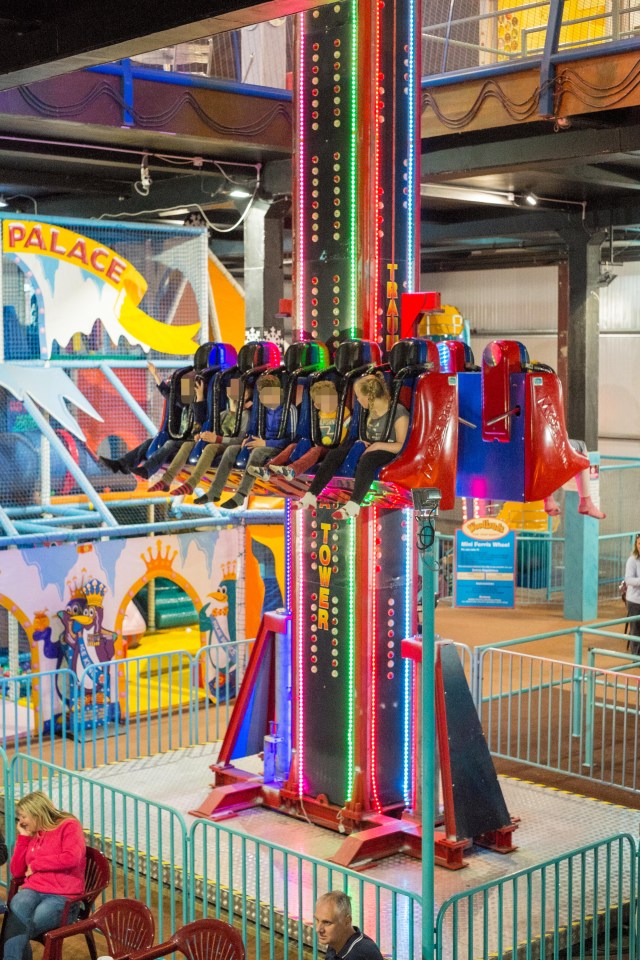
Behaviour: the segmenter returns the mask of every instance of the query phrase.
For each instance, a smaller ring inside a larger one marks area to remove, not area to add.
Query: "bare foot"
[[[561,508],[553,496],[544,498],[544,510],[548,515],[553,517],[560,516],[561,512]]]
[[[581,498],[579,503],[578,512],[581,514],[589,516],[599,520],[605,519],[606,515],[596,507],[590,497],[586,498]]]

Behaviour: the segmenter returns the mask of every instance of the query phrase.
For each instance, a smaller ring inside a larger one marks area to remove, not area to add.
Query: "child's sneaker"
[[[270,473],[268,468],[249,465],[246,469],[251,476],[255,477],[264,481],[269,481],[271,477]]]

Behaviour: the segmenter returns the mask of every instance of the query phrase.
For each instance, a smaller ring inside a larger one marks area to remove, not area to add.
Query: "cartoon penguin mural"
[[[31,641],[38,657],[35,664],[41,672],[69,669],[79,681],[86,669],[94,664],[105,663],[114,659],[116,634],[103,628],[105,587],[96,577],[86,582],[68,581],[69,597],[65,608],[56,613],[63,627],[56,638],[46,611],[40,611],[35,614]],[[58,730],[65,710],[77,710],[78,704],[70,702],[75,698],[66,675],[56,675],[55,688],[49,688],[45,677],[41,682],[40,710],[45,730],[53,720]],[[87,714],[85,718],[89,723],[108,716],[112,720],[117,714],[118,706],[110,703],[111,671],[92,670],[82,681],[86,704],[94,715],[91,721]]]
[[[79,584],[75,580],[73,584],[69,583],[70,591],[70,597],[64,610],[57,612],[63,626],[63,632],[59,639],[61,653],[60,664],[63,658],[71,670],[78,676],[82,671],[82,667],[79,672],[77,667],[79,656],[79,642],[82,636],[83,626],[82,618],[86,599],[83,588],[83,584]]]
[[[61,640],[64,654],[71,669],[78,679],[82,678],[85,700],[95,715],[92,720],[113,719],[117,716],[117,704],[110,704],[111,668],[104,671],[90,670],[89,675],[84,672],[89,668],[112,661],[114,657],[116,634],[103,628],[105,586],[96,577],[80,585],[75,584],[66,608],[58,613],[64,628]]]
[[[225,644],[236,641],[237,563],[233,561],[222,565],[223,576],[216,590],[207,595],[211,600],[200,610],[199,625],[201,633],[207,633],[206,645],[210,648],[207,655],[206,672],[206,684],[213,702],[223,702],[236,697],[237,650],[232,647],[217,648],[216,644]]]

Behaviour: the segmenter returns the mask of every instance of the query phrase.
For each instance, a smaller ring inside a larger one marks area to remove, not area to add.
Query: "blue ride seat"
[[[308,386],[310,376],[327,368],[329,364],[329,351],[325,344],[318,341],[311,342],[301,341],[290,345],[286,351],[282,365],[267,371],[277,377],[280,383],[282,392],[282,407],[277,438],[277,442],[282,446],[309,436],[306,432],[309,428],[310,418]],[[265,408],[260,402],[256,392],[254,399],[255,416],[248,431],[251,435],[265,439]],[[244,468],[251,452],[245,448],[240,451],[235,465],[240,469]],[[301,389],[301,397],[297,396]]]
[[[164,402],[160,428],[147,451],[146,456],[148,458],[169,439],[179,440],[186,439],[190,434],[193,426],[192,417],[187,420],[183,419],[184,407],[190,405],[194,378],[205,370],[212,355],[218,356],[221,347],[229,349],[229,345],[212,342],[208,342],[199,346],[194,354],[193,364],[180,368],[172,373],[169,378],[169,393]]]
[[[239,397],[236,413],[236,421],[233,436],[238,436],[245,407],[245,393],[248,387],[255,388],[255,383],[261,374],[273,368],[279,368],[281,357],[279,348],[270,341],[252,341],[243,345],[236,355],[234,349],[230,348],[217,354],[218,367],[207,380],[207,418],[202,428],[221,435],[221,418],[227,408],[227,387],[234,379],[239,381]],[[195,446],[189,458],[190,465],[196,463],[205,445],[205,441],[199,441]],[[251,417],[249,429],[252,429]]]

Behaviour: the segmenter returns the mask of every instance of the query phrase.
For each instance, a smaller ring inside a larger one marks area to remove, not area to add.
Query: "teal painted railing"
[[[436,938],[438,960],[472,960],[509,957],[530,960],[540,957],[549,959],[598,957],[624,960],[637,957],[637,857],[634,839],[626,833],[572,851],[535,866],[452,896],[442,906],[437,917]],[[624,939],[628,923],[628,942]],[[530,905],[536,901],[536,912]]]
[[[181,747],[221,740],[228,724],[237,692],[245,671],[253,640],[202,647],[195,655],[182,651],[147,655],[91,665],[79,678],[67,669],[0,679],[0,746],[10,753],[21,751],[33,757],[78,770],[104,763],[158,754]],[[65,701],[76,705],[73,710],[61,709],[61,695]],[[105,690],[114,706],[105,709]]]
[[[3,797],[5,798],[4,817],[3,816],[4,826],[2,831],[9,850],[12,849],[14,841],[15,827],[13,816],[7,816],[7,811],[6,798],[12,797],[12,785],[10,765],[9,759],[5,750],[0,747],[0,763],[2,778],[2,783]],[[3,892],[8,889],[10,877],[9,868],[9,863],[7,862],[0,871],[0,886]],[[0,896],[4,895],[0,892]]]
[[[615,640],[620,648],[625,644],[625,634],[604,628],[625,624],[627,618],[566,631],[560,631],[507,641],[475,649],[475,700],[490,750],[494,756],[613,786],[637,795],[640,791],[639,759],[640,755],[640,691],[637,674],[622,671],[636,669],[640,660],[621,649],[609,652],[597,647],[597,654],[614,660],[622,657],[623,665],[612,664],[605,669],[595,667],[595,651],[588,652],[590,663],[584,664],[585,641],[594,636]],[[573,663],[527,653],[522,647],[539,641],[574,635],[574,659]]]
[[[19,754],[6,764],[5,810],[11,810],[22,795],[37,788],[46,792],[58,807],[72,811],[84,824],[89,844],[99,847],[112,862],[112,881],[104,899],[124,895],[145,901],[157,914],[159,940],[187,921],[202,916],[222,917],[239,928],[255,959],[282,957],[294,958],[312,955],[317,960],[318,947],[313,928],[313,909],[317,896],[330,889],[347,890],[354,902],[354,920],[381,944],[385,955],[398,960],[413,960],[420,952],[420,899],[419,895],[239,830],[206,820],[196,820],[188,831],[184,816],[169,806],[136,795],[104,782],[116,770],[110,766],[87,776]],[[294,829],[294,821],[282,821]]]
[[[157,937],[164,938],[188,919],[188,887],[191,877],[191,864],[187,825],[181,814],[171,807],[136,795],[111,785],[95,770],[91,777],[18,753],[11,761],[9,790],[5,797],[5,809],[11,810],[21,796],[33,790],[43,790],[59,808],[73,812],[83,824],[89,845],[98,847],[111,861],[111,884],[102,899],[110,899],[119,896],[130,897],[144,901],[157,915]],[[105,768],[103,775],[111,769]]]
[[[78,745],[74,738],[72,726],[67,713],[62,714],[56,730],[44,719],[56,715],[61,697],[70,703],[77,703],[80,698],[77,677],[70,670],[62,669],[0,678],[0,747],[11,753],[21,750],[33,756],[59,763],[66,767],[77,769],[79,764]]]
[[[190,836],[194,861],[190,908],[191,917],[216,916],[240,927],[250,956],[258,960],[283,956],[289,958],[318,957],[318,946],[314,931],[313,917],[316,898],[329,890],[338,889],[350,894],[354,910],[354,923],[375,939],[384,955],[399,960],[413,960],[420,955],[421,908],[419,895],[273,842],[255,836],[255,827],[250,834],[215,822],[199,820],[192,825]],[[282,835],[296,830],[295,821],[283,821]],[[256,936],[253,924],[259,915],[263,938]]]
[[[421,906],[420,895],[257,836],[255,823],[244,832],[224,824],[197,819],[188,831],[184,818],[172,808],[114,787],[100,779],[100,771],[89,777],[17,754],[6,779],[5,809],[9,811],[20,796],[31,789],[44,789],[58,806],[74,811],[86,828],[89,842],[100,847],[111,860],[114,879],[106,896],[131,896],[144,901],[157,912],[159,939],[189,920],[214,915],[234,924],[241,931],[250,956],[260,959],[318,957],[318,946],[313,929],[313,909],[316,897],[330,889],[346,890],[353,899],[355,922],[379,942],[384,956],[399,960],[416,960],[420,955]],[[497,957],[608,958],[638,957],[638,922],[636,906],[638,883],[638,854],[634,839],[626,833],[593,843],[448,897],[438,910],[435,931],[435,954],[439,959],[462,960]],[[291,846],[299,846],[299,838],[292,836]],[[294,832],[295,822],[283,821]]]

